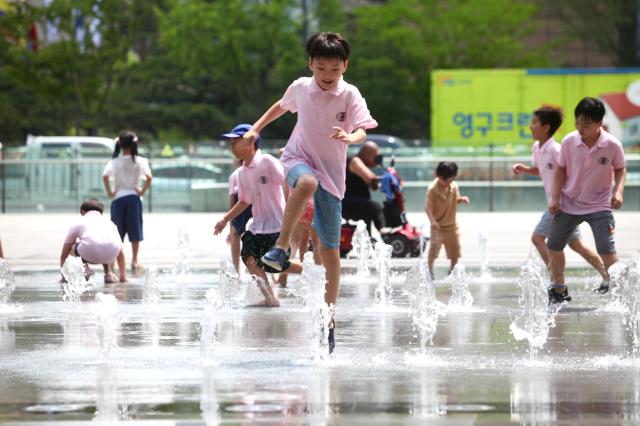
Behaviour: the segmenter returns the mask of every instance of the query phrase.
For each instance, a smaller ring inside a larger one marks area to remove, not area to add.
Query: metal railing
[[[76,211],[84,198],[93,197],[109,204],[103,188],[102,173],[108,159],[4,159],[0,163],[1,212]],[[234,168],[230,158],[207,159],[201,158],[185,159],[152,159],[150,163],[155,177],[144,203],[146,211],[225,211],[228,207],[228,177]],[[513,175],[511,167],[514,162],[530,163],[529,157],[459,157],[450,158],[458,163],[459,169],[457,180],[463,194],[471,196],[471,204],[464,207],[465,211],[534,211],[543,209],[546,202],[541,182],[537,177]],[[442,157],[421,154],[414,156],[395,157],[395,168],[403,179],[405,204],[408,211],[423,211],[426,188],[433,178],[433,171]],[[624,210],[640,211],[640,155],[627,155],[628,177],[625,192]],[[382,195],[378,193],[373,196],[380,199]]]

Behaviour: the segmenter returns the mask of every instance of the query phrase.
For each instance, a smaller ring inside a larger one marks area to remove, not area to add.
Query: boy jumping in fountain
[[[547,243],[549,252],[552,286],[549,290],[549,304],[571,301],[564,278],[565,260],[563,250],[577,226],[586,221],[592,229],[597,251],[602,259],[606,270],[618,260],[613,236],[615,229],[615,221],[611,209],[619,209],[623,203],[623,195],[626,172],[625,157],[621,143],[602,128],[602,122],[605,112],[604,104],[598,99],[587,97],[579,102],[574,111],[576,130],[568,134],[563,140],[554,179],[553,189],[549,207],[550,214],[555,215]],[[601,294],[607,293],[609,289],[609,281],[603,281],[595,291]]]
[[[259,306],[272,307],[279,306],[279,302],[269,283],[266,273],[281,272],[261,262],[261,257],[272,247],[280,234],[285,204],[283,191],[284,171],[278,160],[269,154],[263,154],[258,150],[261,140],[259,136],[252,141],[243,137],[251,127],[248,123],[235,126],[229,133],[221,135],[231,143],[231,150],[234,156],[243,162],[237,176],[238,201],[215,226],[213,235],[217,235],[226,227],[227,223],[251,207],[253,216],[253,221],[241,236],[242,246],[240,255],[250,273],[258,277],[258,286],[265,299]],[[300,263],[286,261],[281,269],[294,273],[300,273],[303,267]]]
[[[551,201],[554,175],[558,165],[558,158],[560,154],[560,146],[553,136],[562,123],[562,112],[556,108],[545,106],[534,111],[530,126],[530,131],[535,142],[532,147],[532,154],[531,167],[517,162],[511,168],[516,175],[522,173],[541,177],[548,203]],[[609,276],[600,257],[583,243],[578,226],[568,238],[569,247],[584,258],[587,262],[595,268],[602,277],[604,283],[608,282]],[[546,240],[549,236],[554,216],[546,209],[534,230],[531,239],[546,266],[549,267],[549,254],[546,244]]]
[[[342,77],[349,65],[350,44],[338,33],[323,32],[311,36],[307,42],[308,64],[313,76],[299,78],[290,85],[281,99],[271,106],[244,136],[253,141],[262,129],[288,111],[298,114],[296,125],[282,155],[281,161],[287,172],[287,182],[294,190],[287,201],[280,235],[273,248],[263,256],[262,261],[280,271],[287,260],[287,252],[292,231],[302,215],[309,199],[313,196],[315,209],[312,225],[319,237],[322,264],[326,269],[325,301],[333,310],[338,296],[340,273],[339,243],[341,224],[341,203],[345,190],[345,170],[347,145],[364,143],[366,136],[366,130],[377,126],[377,122],[371,117],[365,101],[356,87],[345,82]],[[331,318],[328,325],[328,336],[329,352],[333,352],[335,320]]]

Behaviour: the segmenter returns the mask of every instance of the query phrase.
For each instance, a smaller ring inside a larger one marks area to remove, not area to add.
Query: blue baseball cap
[[[242,137],[253,127],[249,124],[239,124],[234,127],[230,132],[222,134],[222,138],[226,140],[227,139]],[[255,142],[256,148],[259,148],[261,144],[261,139],[259,133]]]

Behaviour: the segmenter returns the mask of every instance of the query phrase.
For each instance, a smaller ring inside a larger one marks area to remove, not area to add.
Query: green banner
[[[640,142],[640,68],[611,68],[607,69],[527,69],[437,70],[432,72],[431,117],[432,145],[438,147],[456,146],[475,147],[485,147],[490,144],[501,145],[527,145],[531,143],[529,127],[532,111],[544,105],[560,107],[564,114],[564,123],[555,135],[558,140],[574,129],[573,111],[579,100],[586,96],[600,98],[605,104],[607,111],[604,122],[608,129],[626,145]]]

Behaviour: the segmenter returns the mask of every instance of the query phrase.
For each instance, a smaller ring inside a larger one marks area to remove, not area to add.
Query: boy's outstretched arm
[[[517,175],[518,174],[523,173],[534,176],[538,176],[540,175],[539,171],[537,167],[529,166],[525,165],[521,163],[517,163],[513,164],[512,169],[513,173]]]
[[[366,140],[366,133],[365,129],[361,128],[356,129],[353,133],[348,133],[343,129],[339,127],[333,127],[332,132],[330,136],[333,139],[341,141],[348,145],[359,144],[363,144]]]
[[[255,142],[258,134],[270,123],[274,121],[283,115],[287,110],[281,107],[281,99],[278,99],[253,125],[249,132],[245,133],[242,138],[248,139],[252,142]]]
[[[623,197],[624,187],[626,179],[626,168],[621,168],[623,169],[614,170],[614,185],[612,198],[611,203],[612,208],[617,209],[621,208],[623,203]]]
[[[65,243],[62,248],[60,256],[60,264],[61,268],[63,266],[65,261],[71,252],[74,243]]]
[[[243,201],[238,201],[224,216],[221,220],[217,222],[214,228],[214,235],[218,235],[226,226],[228,222],[236,217],[240,214],[247,208],[249,207],[249,204]]]

